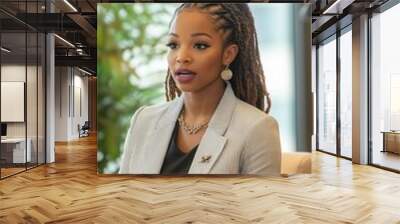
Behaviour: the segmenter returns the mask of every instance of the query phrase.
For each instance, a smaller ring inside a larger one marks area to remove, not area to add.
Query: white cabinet
[[[31,162],[32,160],[31,147],[32,149],[32,142],[30,138],[28,138],[26,142],[25,141],[25,138],[9,138],[5,139],[2,139],[1,142],[2,146],[11,147],[12,149],[12,163],[20,163]],[[26,143],[27,143],[26,152],[25,149],[25,143]],[[27,159],[27,161],[24,160]]]

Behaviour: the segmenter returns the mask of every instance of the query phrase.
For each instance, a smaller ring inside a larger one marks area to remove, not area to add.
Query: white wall
[[[82,75],[85,75],[75,68],[69,67],[56,67],[56,77],[55,108],[55,116],[56,124],[55,141],[67,141],[79,138],[78,128],[78,124],[82,126],[88,119],[88,78]]]
[[[68,89],[70,81],[69,82],[70,77],[68,75],[68,67],[56,67],[55,70],[55,141],[68,141],[68,116],[69,118],[68,109],[69,106],[68,103],[69,98],[68,93]]]

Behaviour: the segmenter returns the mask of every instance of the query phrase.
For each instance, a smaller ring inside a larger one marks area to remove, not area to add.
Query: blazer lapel
[[[182,96],[171,102],[166,111],[163,115],[161,115],[154,128],[149,133],[146,138],[145,144],[143,149],[138,157],[137,166],[133,169],[137,171],[136,173],[149,174],[159,174],[164,160],[165,155],[167,151],[170,140],[172,134],[178,117],[182,108],[183,102]]]
[[[213,166],[218,159],[222,152],[227,141],[227,139],[224,135],[227,129],[232,118],[233,112],[235,108],[236,104],[236,98],[229,82],[227,82],[226,88],[224,94],[219,103],[210,121],[207,129],[205,133],[200,142],[199,147],[196,153],[190,168],[189,174],[208,174],[211,170]]]
[[[233,112],[236,105],[236,98],[230,85],[228,82],[225,91],[210,121],[207,129],[200,143],[190,168],[189,174],[206,174],[210,172],[213,166],[218,159],[228,139],[224,135],[232,118]],[[144,148],[140,151],[141,153],[136,157],[133,169],[137,174],[159,174],[165,157],[174,127],[183,105],[183,97],[180,97],[170,103],[166,111],[156,123],[155,127],[150,131],[146,138]]]

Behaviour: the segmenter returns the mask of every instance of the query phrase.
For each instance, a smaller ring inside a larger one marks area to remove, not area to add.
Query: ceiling
[[[68,65],[79,66],[96,74],[96,28],[97,24],[96,11],[96,7],[97,3],[119,2],[134,2],[132,1],[102,0],[47,0],[47,7],[45,0],[0,0],[0,15],[1,29],[4,34],[2,36],[2,44],[14,50],[14,56],[30,54],[34,54],[36,47],[36,42],[28,38],[28,48],[25,52],[25,38],[21,38],[18,32],[25,31],[25,27],[32,31],[49,32],[55,32],[60,38],[55,38],[56,65]],[[313,21],[313,42],[315,43],[329,35],[335,31],[339,20],[342,20],[341,26],[346,26],[346,18],[351,24],[351,17],[375,8],[386,2],[386,0],[302,0],[282,1],[278,0],[260,1],[253,2],[261,2],[280,3],[284,2],[299,3],[311,3],[313,12],[312,23]],[[69,44],[62,40],[66,40]]]
[[[97,24],[96,13],[96,4],[101,1],[85,0],[68,0],[67,3],[62,0],[47,0],[47,6],[46,1],[28,0],[0,0],[0,18],[2,34],[2,45],[13,50],[1,60],[17,62],[25,59],[25,55],[28,60],[37,56],[37,41],[32,39],[37,33],[48,32],[53,32],[57,35],[55,39],[55,44],[56,66],[78,66],[88,71],[93,74],[96,74],[96,28]],[[26,30],[36,33],[33,35],[28,34],[26,41],[24,34]],[[39,50],[44,46],[39,45]],[[28,41],[28,45],[24,42]]]

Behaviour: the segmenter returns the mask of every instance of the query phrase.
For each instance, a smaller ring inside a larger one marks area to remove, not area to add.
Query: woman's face
[[[186,9],[178,13],[171,25],[168,43],[167,45],[170,49],[168,55],[168,62],[170,71],[177,86],[182,92],[197,92],[205,89],[210,86],[223,83],[220,74],[224,67],[224,61],[228,57],[224,57],[223,42],[223,37],[221,32],[216,29],[214,20],[208,14],[197,9]]]

